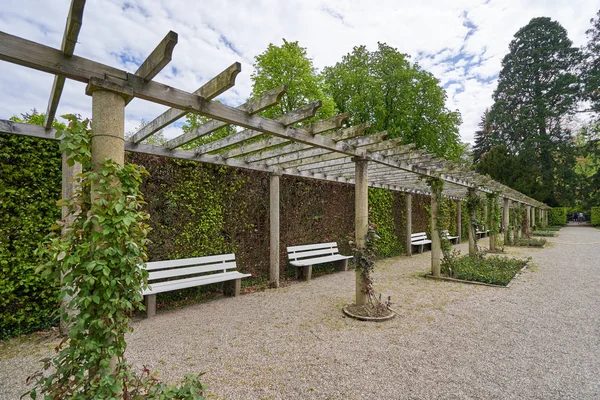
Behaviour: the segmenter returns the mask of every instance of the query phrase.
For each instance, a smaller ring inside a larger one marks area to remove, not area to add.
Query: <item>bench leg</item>
[[[224,282],[224,287],[223,291],[225,296],[229,296],[234,297],[239,296],[241,288],[241,279],[237,279],[233,280]]]
[[[297,279],[302,280],[309,281],[311,280],[312,270],[312,265],[308,265],[310,266],[306,266],[296,267],[296,275]]]
[[[146,295],[145,298],[145,303],[146,307],[147,317],[148,318],[155,316],[156,312],[156,296],[155,294],[153,295]]]
[[[348,259],[343,259],[345,260],[340,260],[336,262],[336,267],[337,271],[348,271]]]

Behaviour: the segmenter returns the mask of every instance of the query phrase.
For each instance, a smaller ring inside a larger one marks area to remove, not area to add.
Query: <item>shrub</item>
[[[546,239],[538,238],[521,238],[511,243],[512,246],[531,247],[543,247],[547,243]]]
[[[470,255],[461,256],[456,250],[442,260],[441,272],[446,275],[458,279],[473,281],[491,284],[506,286],[512,279],[529,261],[499,256],[489,256],[487,257],[480,253],[474,256]]]
[[[559,225],[557,226],[561,226],[566,225],[567,221],[567,208],[563,207],[556,207],[549,210],[549,225],[554,226]]]
[[[591,224],[594,226],[600,226],[600,207],[592,207],[591,210]]]
[[[555,237],[556,235],[555,231],[533,231],[532,234],[533,236],[550,237]]]

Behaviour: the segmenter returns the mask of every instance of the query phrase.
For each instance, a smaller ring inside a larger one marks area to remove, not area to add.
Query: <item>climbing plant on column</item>
[[[481,198],[475,194],[475,190],[468,190],[467,197],[465,204],[466,205],[469,217],[469,238],[474,244],[474,248],[469,247],[469,253],[474,256],[477,252],[477,238],[476,231],[480,224],[476,217],[477,211],[481,209],[483,203]]]
[[[450,221],[449,208],[442,194],[444,185],[444,181],[438,178],[428,177],[426,181],[431,189],[432,194],[435,198],[438,204],[436,216],[437,220],[437,232],[439,237],[442,253],[445,258],[451,250],[451,245],[446,235],[442,235],[442,231],[448,228]]]
[[[487,201],[488,218],[487,225],[490,232],[490,250],[493,251],[496,249],[498,238],[498,234],[500,230],[501,212],[499,202],[499,192],[495,192],[491,193],[486,193]]]
[[[65,206],[74,218],[73,224],[62,233],[60,229],[65,222],[59,222],[38,252],[43,261],[40,271],[56,280],[64,279],[60,297],[73,296],[69,307],[78,311],[75,315],[62,314],[71,326],[68,338],[61,342],[54,357],[45,360],[44,369],[50,373],[45,375],[43,371],[31,377],[36,383],[29,396],[36,399],[38,394],[51,399],[82,399],[95,398],[153,399],[157,398],[192,399],[203,398],[199,376],[188,376],[181,387],[168,386],[151,377],[148,370],[138,376],[131,369],[124,357],[126,347],[125,334],[132,331],[129,322],[131,313],[142,308],[142,288],[147,286],[147,271],[141,267],[146,259],[147,236],[149,229],[147,224],[148,214],[143,210],[144,202],[139,187],[144,170],[132,164],[122,166],[108,159],[94,166],[91,161],[91,132],[88,119],[83,121],[72,115],[68,115],[69,124],[66,130],[57,132],[62,141],[61,148],[67,155],[69,164],[80,161],[84,172],[77,177],[81,188],[70,198],[59,201],[57,206]],[[92,184],[97,195],[93,202],[90,196]]]

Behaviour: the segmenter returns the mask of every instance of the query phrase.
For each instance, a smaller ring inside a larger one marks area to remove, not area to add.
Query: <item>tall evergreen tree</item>
[[[514,178],[515,182],[507,182],[502,173],[492,177],[509,185],[519,183],[515,188],[551,205],[557,205],[563,201],[566,193],[570,191],[574,178],[573,167],[575,160],[568,122],[575,112],[579,96],[579,86],[575,71],[581,54],[569,39],[566,30],[557,22],[545,17],[533,19],[516,33],[509,46],[510,51],[503,60],[497,88],[493,95],[494,103],[490,111],[490,122],[493,126],[492,137],[495,142],[503,144],[511,154],[518,158],[522,174],[533,173],[535,179]]]
[[[597,114],[595,116],[598,120],[600,111],[600,10],[595,19],[593,18],[590,20],[592,27],[586,31],[588,42],[584,49],[584,54],[582,66],[582,78],[584,90],[584,99],[591,101],[591,110]]]
[[[489,119],[489,109],[486,109],[483,115],[479,124],[479,130],[475,132],[473,151],[472,150],[473,158],[473,162],[476,163],[486,154],[491,150],[492,146],[492,134]]]

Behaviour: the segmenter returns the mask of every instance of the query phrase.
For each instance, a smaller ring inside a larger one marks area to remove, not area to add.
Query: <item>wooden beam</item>
[[[226,152],[220,153],[221,156],[227,158],[235,157],[255,152],[256,151],[267,149],[274,146],[280,146],[284,144],[290,143],[290,141],[284,138],[276,137],[270,137],[259,141],[248,143],[241,142],[240,146]],[[328,119],[311,124],[307,129],[310,133],[314,135],[322,133],[332,129],[340,128],[347,114],[340,114]]]
[[[252,99],[245,103],[237,107],[237,110],[243,111],[248,113],[251,115],[262,111],[274,105],[278,104],[281,98],[288,88],[285,84],[268,91],[258,98]],[[193,131],[179,136],[167,142],[166,147],[173,149],[184,145],[192,141],[216,131],[218,129],[229,125],[228,123],[220,121],[210,121],[198,127],[193,130]]]
[[[169,31],[163,39],[139,67],[135,74],[143,78],[147,82],[153,79],[172,59],[172,53],[178,41],[178,34],[173,31]]]
[[[207,100],[211,100],[224,92],[234,86],[236,77],[241,71],[241,64],[236,62],[194,92],[193,94],[200,96]],[[132,142],[139,143],[160,130],[184,116],[187,112],[175,108],[171,108],[149,123],[143,126],[131,139]]]
[[[68,57],[73,55],[77,40],[83,20],[83,15],[85,4],[85,0],[73,0],[71,3],[66,23],[61,49],[64,55]],[[44,127],[49,130],[52,126],[60,100],[64,86],[65,78],[60,76],[55,76],[45,116]]]
[[[254,130],[245,130],[206,144],[197,148],[196,151],[199,154],[203,154],[223,149],[236,144],[241,143],[247,140],[263,135],[264,133]],[[322,104],[321,100],[306,105],[276,118],[274,120],[288,126],[313,117]],[[227,154],[218,154],[222,157],[227,158],[232,158]],[[283,140],[287,140],[284,138],[277,138]]]

